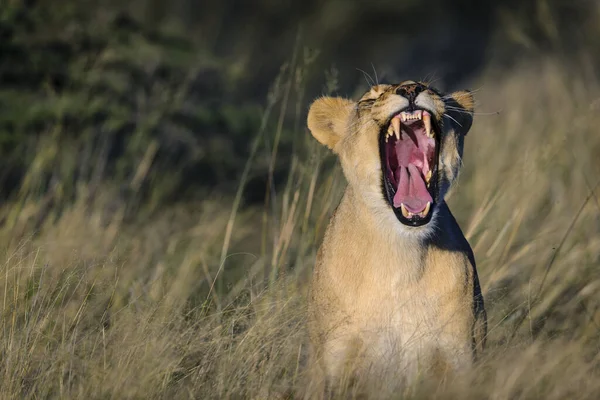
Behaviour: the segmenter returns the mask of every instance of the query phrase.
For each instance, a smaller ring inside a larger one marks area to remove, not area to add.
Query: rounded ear
[[[464,135],[467,134],[472,125],[474,108],[474,98],[471,92],[467,90],[453,92],[445,102],[446,104],[446,112],[450,117],[451,124],[454,125],[455,131],[459,132]]]
[[[350,100],[337,97],[323,97],[314,101],[310,107],[307,120],[308,127],[314,137],[322,144],[327,146],[333,150],[339,141],[346,133],[348,118],[354,107],[354,102]]]

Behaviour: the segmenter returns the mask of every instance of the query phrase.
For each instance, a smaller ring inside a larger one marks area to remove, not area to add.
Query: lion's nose
[[[396,94],[404,97],[408,99],[410,104],[413,105],[415,100],[419,93],[420,93],[426,88],[422,85],[418,84],[412,84],[410,85],[405,85],[401,86],[396,89]]]

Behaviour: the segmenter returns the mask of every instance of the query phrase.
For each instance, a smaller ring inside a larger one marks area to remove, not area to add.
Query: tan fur
[[[431,222],[422,227],[409,227],[400,223],[382,192],[378,137],[390,116],[407,105],[409,100],[397,94],[397,88],[407,89],[404,93],[414,93],[416,82],[408,81],[398,85],[380,85],[366,93],[358,103],[336,98],[322,98],[315,101],[309,110],[308,125],[313,136],[338,154],[348,185],[340,204],[331,219],[317,257],[309,299],[309,327],[316,378],[322,377],[330,389],[352,380],[369,381],[374,379],[377,385],[407,381],[429,371],[441,375],[472,365],[475,350],[482,348],[486,332],[485,315],[471,249],[443,199],[459,170],[464,132],[443,113],[455,118],[472,117],[473,101],[469,92],[460,92],[450,98],[465,108],[460,115],[444,109],[444,98],[427,86],[416,98],[416,105],[430,110],[443,131],[444,146],[439,161],[439,187],[442,192]]]
[[[346,110],[353,106],[353,103],[349,100],[338,98],[325,97],[315,101],[313,110],[308,117],[307,124],[313,135],[319,142],[333,150],[340,139],[338,132],[344,133],[344,121],[343,116],[346,115]]]
[[[460,91],[452,94],[453,99],[464,108],[467,110],[471,110],[471,112],[474,108],[474,100],[472,94],[468,91]]]

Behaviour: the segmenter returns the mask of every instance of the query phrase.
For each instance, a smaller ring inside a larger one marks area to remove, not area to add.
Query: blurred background
[[[5,263],[0,271],[1,329],[0,394],[8,398],[70,397],[165,398],[271,398],[282,393],[301,393],[306,342],[303,319],[307,283],[322,234],[346,184],[333,156],[310,137],[304,123],[312,99],[325,94],[356,98],[372,84],[424,79],[443,91],[473,89],[477,103],[475,122],[467,137],[462,178],[447,200],[474,248],[490,317],[490,356],[483,364],[495,371],[452,386],[445,394],[469,398],[596,398],[599,392],[600,286],[600,204],[597,178],[600,174],[600,4],[595,0],[506,0],[502,1],[280,0],[103,0],[3,0],[0,4],[0,239]]]
[[[574,74],[596,74],[599,55],[584,51],[599,45],[598,10],[595,0],[477,1],[384,1],[234,1],[206,0],[62,1],[8,0],[3,4],[0,25],[0,147],[3,166],[0,176],[1,197],[6,198],[20,188],[40,141],[52,137],[60,143],[53,155],[42,161],[34,183],[46,191],[59,186],[63,196],[74,196],[73,181],[132,180],[137,166],[147,155],[150,166],[138,183],[142,192],[159,202],[198,196],[210,189],[227,190],[237,187],[253,134],[258,128],[275,78],[295,74],[291,95],[295,105],[286,109],[276,172],[285,176],[293,136],[289,131],[303,125],[308,103],[315,96],[330,92],[351,96],[365,89],[371,79],[391,83],[407,79],[426,79],[444,91],[463,87],[492,65],[509,72],[518,63],[555,56],[570,66]],[[249,187],[251,201],[263,196],[268,174],[256,164]]]

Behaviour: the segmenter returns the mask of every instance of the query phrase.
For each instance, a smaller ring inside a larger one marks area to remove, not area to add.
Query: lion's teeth
[[[388,128],[387,132],[385,136],[385,141],[387,142],[389,137],[393,135],[394,134],[393,130],[392,125],[389,125]]]
[[[429,170],[426,175],[425,178],[427,184],[429,184],[430,181],[432,176],[432,172],[433,171]]]
[[[427,202],[427,204],[423,212],[419,214],[424,217],[427,216],[430,210],[431,204],[430,202]]]
[[[406,218],[410,218],[411,212],[410,214],[402,202],[401,204],[401,209],[402,215]]]
[[[428,116],[428,112],[423,110],[417,110],[413,112],[408,112],[404,111],[399,114],[399,116],[402,122],[404,122],[410,120],[422,120],[427,114]]]
[[[400,120],[397,118],[393,118],[392,121],[393,132],[394,132],[397,139],[398,140],[400,140]]]
[[[423,121],[425,128],[427,137],[433,138],[433,134],[431,130],[431,125],[430,114],[428,113],[423,113]]]

